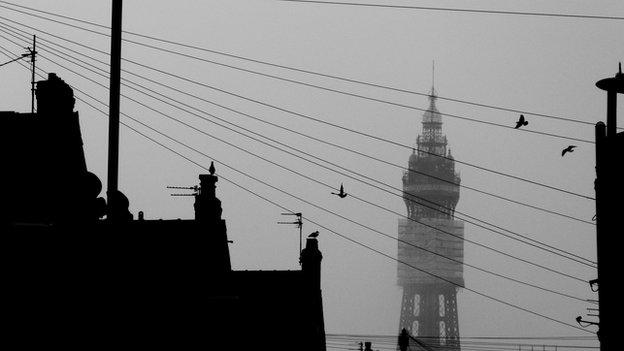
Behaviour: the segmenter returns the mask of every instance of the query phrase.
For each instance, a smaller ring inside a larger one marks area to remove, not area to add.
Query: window
[[[446,332],[445,323],[444,321],[440,321],[439,324],[439,331],[440,345],[446,345]]]
[[[413,315],[415,316],[419,316],[420,314],[420,296],[419,294],[415,294],[414,298]]]
[[[419,334],[418,330],[419,328],[419,321],[415,321],[412,323],[412,327],[411,334],[414,336],[418,336]]]
[[[441,294],[438,296],[439,304],[439,315],[440,317],[444,317],[445,315],[445,296]]]

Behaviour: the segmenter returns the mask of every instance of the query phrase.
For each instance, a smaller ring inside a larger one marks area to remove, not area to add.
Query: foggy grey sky
[[[442,96],[593,122],[606,119],[606,94],[593,86],[597,80],[613,76],[624,57],[624,21],[476,14],[287,3],[267,0],[190,1],[125,0],[123,29],[274,63],[427,93],[432,86],[431,65],[435,59],[435,88]],[[128,59],[307,115],[412,146],[421,128],[421,112],[387,105],[271,79],[125,43],[122,54]],[[343,234],[395,257],[397,243],[272,190],[223,166],[223,162],[314,203],[390,235],[397,236],[397,216],[349,198],[342,200],[330,195],[329,190],[177,124],[122,97],[122,111],[216,158],[217,173]],[[443,117],[443,128],[455,159],[593,196],[595,145]],[[397,333],[401,293],[396,284],[396,262],[340,238],[310,223],[304,221],[304,235],[318,229],[323,259],[323,291],[326,331],[330,333],[393,334]],[[283,211],[222,180],[216,185],[227,222],[233,266],[237,269],[297,269],[298,237],[296,227],[277,225]],[[122,127],[120,188],[130,199],[132,212],[144,211],[147,218],[188,218],[193,216],[191,198],[171,198],[165,186],[198,184],[197,174],[205,171]],[[530,209],[462,189],[457,210],[595,261],[595,227]],[[123,63],[124,68],[254,116],[405,166],[411,151],[345,132]],[[458,292],[461,336],[512,336],[591,335],[496,303],[467,291]],[[259,144],[122,87],[123,93],[208,132],[309,176],[337,187],[343,182],[348,192],[405,215],[403,200]],[[400,189],[402,171],[304,139],[142,81],[145,85],[219,117],[391,185]],[[463,184],[588,220],[595,214],[594,202],[501,177],[459,164]],[[572,324],[590,305],[510,282],[465,268],[466,286],[500,299]],[[624,16],[623,1],[375,1],[371,3]],[[466,243],[465,262],[582,298],[597,298],[588,285],[523,264]],[[297,73],[125,35],[125,37],[223,63],[426,109],[427,98]],[[466,238],[587,280],[597,277],[593,270],[466,224]],[[106,184],[107,118],[78,101],[88,166]],[[0,68],[0,110],[30,110],[30,73],[16,63]],[[109,25],[111,1],[64,1],[20,0],[18,4]],[[109,51],[107,38],[0,8],[0,15],[43,30],[36,35],[61,43],[46,32]],[[512,126],[518,114],[438,100],[439,111]],[[594,127],[527,115],[529,129],[593,140]],[[108,91],[41,58],[38,67],[54,72],[70,84],[108,103]],[[212,161],[148,131],[150,135],[207,167]],[[108,81],[51,55],[42,47],[40,53],[107,85]],[[18,55],[24,51],[0,36],[0,45]],[[571,143],[578,146],[574,153],[561,158],[560,151]],[[108,57],[72,45],[77,50],[108,62]],[[618,105],[620,121],[624,107],[621,95]]]

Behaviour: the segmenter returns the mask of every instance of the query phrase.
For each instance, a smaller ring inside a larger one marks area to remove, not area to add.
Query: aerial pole
[[[302,213],[298,212],[299,213],[282,213],[282,215],[289,215],[296,216],[296,220],[292,222],[278,222],[278,224],[296,224],[299,230],[299,255],[301,258],[302,246],[302,225],[303,227]],[[301,266],[301,260],[299,263],[300,263]]]
[[[108,209],[107,219],[114,220],[115,210],[117,206],[116,201],[118,190],[118,173],[119,151],[120,97],[120,80],[121,58],[122,15],[122,0],[112,0],[111,40],[110,82],[109,113],[109,147],[107,187]]]

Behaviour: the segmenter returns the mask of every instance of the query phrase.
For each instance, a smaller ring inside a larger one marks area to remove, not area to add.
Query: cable
[[[369,246],[339,233],[317,222],[313,218],[305,217],[306,221],[314,224],[344,239],[360,246],[364,247],[385,257],[434,277],[441,280],[458,287],[462,287],[456,283],[396,259],[391,256]],[[466,290],[488,299],[499,303],[551,321],[556,323],[589,333],[594,333],[572,324],[567,323],[559,320],[531,310],[505,301],[467,287],[463,287]],[[262,184],[287,195],[301,201],[306,202],[301,198],[297,197],[256,178],[244,172],[232,168],[210,156],[200,152],[204,157],[213,159],[222,165],[261,183]],[[265,201],[270,203],[287,212],[295,212],[290,209],[281,205],[238,184],[221,175],[218,175],[224,180],[240,188]],[[141,135],[157,143],[157,142],[141,133]],[[171,149],[160,143],[157,144],[170,150]],[[196,162],[184,157],[186,159],[199,166]],[[200,167],[207,170],[205,166]],[[172,138],[174,142],[178,141]],[[178,142],[179,143],[185,146],[185,144]],[[193,148],[188,148],[197,151]]]
[[[122,60],[181,80],[248,101],[283,112],[330,126],[356,134],[390,144],[396,146],[412,150],[414,147],[397,142],[345,127],[307,115],[283,108],[264,102],[246,97],[239,94],[234,93],[203,83],[142,64],[138,62],[127,59]],[[590,200],[596,200],[593,197],[580,194],[560,188],[506,173],[490,169],[463,161],[454,159],[455,162],[498,175],[525,182],[572,195]],[[435,157],[450,159],[449,157],[433,153],[423,150],[417,150],[420,152]],[[37,29],[23,24],[0,16],[1,18],[25,27],[40,31]],[[106,36],[107,35],[95,31],[95,33]],[[424,111],[424,109],[417,109]]]
[[[596,336],[549,336],[545,337],[535,336],[474,336],[459,336],[460,340],[466,339],[475,340],[565,340],[569,341],[572,340],[576,341],[587,340],[595,341],[597,340]],[[390,339],[396,341],[398,336],[399,335],[375,334],[353,334],[347,333],[343,334],[337,333],[326,333],[326,338],[350,338],[350,340],[371,339]],[[441,336],[417,336],[421,339],[439,339]]]
[[[347,92],[341,90],[330,88],[264,73],[231,65],[222,63],[175,51],[127,39],[123,39],[123,41],[145,47],[208,63],[244,72],[290,83],[309,87],[357,98],[402,108],[424,112],[428,110],[409,105],[393,102],[358,94]],[[580,142],[594,144],[594,141],[566,136],[523,128],[524,129],[517,129],[512,126],[501,124],[453,114],[439,112],[440,115],[483,124],[493,126],[551,137]],[[12,10],[36,17],[63,24],[104,36],[109,37],[110,35],[48,18],[14,9],[10,9]]]
[[[434,176],[420,171],[408,168],[377,158],[346,147],[314,137],[308,135],[256,117],[197,96],[180,90],[126,70],[121,71],[148,81],[152,83],[160,85],[207,103],[255,120],[262,123],[270,125],[327,145],[392,166],[400,169],[404,171],[415,173],[477,192],[499,199],[551,214],[578,221],[587,224],[595,225],[595,223],[541,207],[525,203],[465,185]],[[100,63],[108,65],[92,57],[68,48],[62,45],[40,38],[43,41],[50,42],[55,45]],[[66,41],[85,47],[90,50],[106,54],[105,52],[64,38],[58,37],[60,39]],[[10,27],[17,30],[14,26],[6,25]],[[578,257],[572,253],[571,255]],[[57,36],[50,34],[55,37]]]
[[[288,145],[267,137],[263,135],[241,127],[234,124],[230,122],[210,114],[186,104],[180,102],[167,96],[161,94],[132,81],[124,79],[124,80],[165,98],[169,99],[185,106],[193,109],[204,114],[206,114],[223,122],[229,124],[247,131],[256,135],[292,149],[304,154],[332,165],[333,166],[344,170],[370,180],[381,184],[387,187],[395,190],[400,191],[400,189],[395,188],[387,184],[362,174],[358,173],[315,156],[292,147]],[[497,227],[497,226],[466,214],[456,211],[458,213],[469,218],[482,222],[486,224],[494,227],[499,228],[515,235],[540,244],[559,251],[575,256],[575,255],[568,252],[551,246],[508,230],[504,228]],[[465,221],[469,223],[475,225],[479,227],[508,237],[507,235],[467,220]],[[388,192],[393,195],[397,196],[402,197],[401,195],[394,193],[390,192],[386,189],[382,189],[367,182],[362,182],[368,185],[373,186],[380,190]],[[440,212],[444,212],[436,207],[428,206],[413,200],[408,201],[413,201],[428,208],[430,208]],[[416,196],[416,198],[429,202],[436,206],[440,206],[446,209],[451,210],[434,202]],[[545,250],[547,251],[561,256],[570,259],[570,258],[549,250]],[[595,267],[584,262],[580,262],[576,260],[575,261],[589,266],[595,269]],[[347,176],[360,181],[362,181],[340,172],[336,173]],[[331,171],[336,172],[335,170],[319,165],[320,166],[330,170]],[[591,263],[593,261],[580,257],[582,259]],[[530,244],[529,245],[542,249],[544,248]],[[93,67],[107,73],[107,72],[101,69],[91,65]],[[162,83],[154,82],[162,86],[169,87],[162,84]],[[66,60],[67,59],[59,55],[53,54]],[[220,126],[231,130],[231,129],[217,123]],[[78,59],[81,63],[89,64],[87,63]],[[206,119],[198,115],[197,117],[201,118],[205,120]],[[299,155],[293,155],[293,156],[301,158]],[[517,238],[510,238],[514,240],[518,240]],[[43,45],[44,49],[48,45]],[[71,58],[77,59],[76,58],[69,55]],[[310,162],[308,159],[302,158],[307,161]],[[77,64],[69,60],[67,61]],[[175,88],[174,90],[181,92]],[[95,72],[96,73],[102,75],[101,73]],[[316,165],[319,164],[312,162]],[[285,151],[278,148],[281,151]],[[527,244],[527,243],[519,240],[524,243]],[[189,112],[184,110],[182,111]],[[90,58],[94,60],[96,59]],[[272,147],[272,145],[268,145]],[[142,78],[146,79],[145,77]]]
[[[0,63],[0,67],[4,66],[19,60],[24,58],[27,56],[22,55],[22,56],[15,58],[9,61],[5,62],[1,64]]]
[[[506,256],[529,264],[585,283],[585,279],[578,278],[520,258],[505,253],[485,245],[474,242],[419,221],[405,216],[399,213],[353,195],[352,197],[370,205],[402,217],[446,234],[488,249]],[[330,185],[320,182],[301,173],[288,168],[258,155],[243,148],[237,146],[222,139],[209,134],[199,129],[170,116],[127,96],[123,95],[126,98],[165,117],[175,121],[203,134],[263,160],[309,180],[333,189]],[[102,84],[80,74],[41,55],[45,59],[69,71],[93,82],[105,88],[108,88]],[[350,221],[365,228],[398,241],[397,238],[360,224],[345,217],[339,216],[345,220]],[[552,292],[564,296],[573,298],[581,301],[585,300],[565,294],[555,292],[549,289],[544,288],[527,283],[516,281],[522,284],[532,286],[542,290]],[[160,99],[156,98],[159,101],[180,109],[185,112],[200,118],[203,118],[196,114],[170,104]],[[322,207],[310,204],[320,209],[326,211],[328,211]],[[510,280],[514,280],[510,277],[500,276]],[[409,245],[414,246],[409,243],[403,242]],[[422,249],[416,245],[415,247]],[[329,213],[336,214],[329,211]],[[153,98],[152,96],[145,94]],[[217,116],[209,115],[213,117]],[[472,267],[478,269],[478,267]]]
[[[460,239],[494,251],[504,255],[508,257],[513,258],[540,268],[545,269],[558,274],[575,279],[584,283],[585,283],[585,279],[578,278],[531,262],[526,260],[521,259],[484,245],[456,236],[444,231],[440,231],[442,232],[456,237]],[[130,100],[167,117],[205,134],[212,137],[214,137],[196,128],[182,122],[147,106],[133,99]],[[409,220],[413,220],[399,213],[387,209],[383,207],[360,198],[356,197],[355,198],[372,206],[385,210],[389,212],[403,217]],[[294,173],[307,178],[310,180],[318,182],[318,181],[305,176],[298,172],[295,172],[271,161],[261,157],[260,158],[275,165]],[[370,228],[366,227],[368,229],[375,231],[380,234],[396,240],[398,239]],[[438,231],[439,229],[414,220],[415,221]],[[88,78],[87,79],[105,88],[105,86]],[[66,69],[67,68],[53,61],[50,61]],[[257,157],[258,156],[244,149],[241,149]],[[533,286],[546,291],[553,291],[539,287]],[[73,71],[68,69],[72,73],[77,74],[85,78],[85,77]],[[332,188],[328,185],[323,183],[319,183],[325,186]],[[528,283],[522,283],[526,285],[534,286]],[[228,144],[233,147],[238,147],[229,143]],[[216,138],[221,141],[226,143],[228,143],[218,138]],[[513,281],[513,278],[506,278]],[[472,268],[479,269],[476,266]],[[564,294],[564,296],[569,297],[569,296]],[[48,60],[50,59],[43,57]],[[190,112],[183,110],[188,113]]]
[[[426,97],[430,97],[430,94],[386,85],[328,74],[300,68],[293,67],[257,59],[247,57],[240,55],[206,48],[191,44],[178,42],[135,32],[123,30],[123,33],[168,44],[174,45],[233,58],[274,67],[317,76],[339,80],[379,88]],[[553,119],[563,121],[594,126],[595,123],[574,119],[523,110],[492,105],[453,98],[445,97],[437,95],[438,99],[475,106],[503,111]],[[4,1],[0,1],[0,3],[4,3],[21,8],[90,25],[105,29],[110,30],[109,26],[77,18],[41,10]],[[624,129],[624,127],[618,127],[618,129]]]
[[[352,195],[352,197],[370,205],[402,217],[443,233],[488,249],[511,258],[515,259],[560,275],[574,279],[579,281],[585,283],[585,279],[578,278],[567,274],[517,257],[492,248],[488,246],[474,242],[419,221],[405,216],[401,214],[366,200]],[[199,129],[170,116],[127,96],[123,95],[126,98],[165,117],[173,120],[199,132],[229,145],[281,168],[312,181],[333,189],[330,185],[320,182],[301,173],[290,169],[235,145],[224,140],[209,134]],[[80,74],[43,56],[42,57],[67,70],[101,86],[107,88],[104,85]],[[195,116],[201,118],[201,116],[170,104],[160,99],[156,98],[157,100],[170,105]],[[375,230],[369,227],[364,226],[364,228],[374,231],[382,235],[387,236],[395,240],[399,239]],[[327,211],[322,207],[311,204],[322,210]],[[346,220],[350,221],[347,217],[340,217]],[[549,291],[548,289],[542,288],[542,290]],[[527,283],[524,285],[532,285]],[[360,224],[352,221],[355,224]],[[152,96],[145,94],[153,98]],[[209,114],[208,115],[215,117]]]
[[[401,240],[392,236],[369,227],[327,210],[320,206],[309,203],[310,205],[334,215],[342,219],[392,239],[448,259],[470,267],[474,269],[500,277],[521,284],[533,287],[545,291],[584,302],[584,299],[576,297],[522,281],[503,275],[489,271],[448,257]],[[166,117],[204,134],[238,149],[284,169],[307,179],[325,186],[331,188],[331,186],[306,176],[299,172],[294,171],[281,165],[253,153],[245,149],[204,132],[198,129],[176,119],[135,100],[130,98],[130,100],[143,106]],[[431,228],[456,237],[469,242],[474,243],[474,242],[441,230],[435,227],[404,216],[407,219],[411,220]],[[529,264],[569,277],[585,282],[585,280],[578,278],[532,263]],[[352,195],[356,199],[378,208],[388,210],[383,207]],[[486,247],[496,252],[502,253],[490,247],[479,244],[479,246]],[[67,68],[42,56],[44,58],[66,69]],[[104,87],[103,85],[88,78],[87,79]],[[519,259],[523,262],[529,263],[529,261]],[[78,74],[75,72],[68,69],[71,73]],[[389,212],[399,215],[401,215],[393,211]],[[515,257],[510,255],[504,254],[509,257]],[[82,78],[87,78],[79,74]],[[193,114],[191,112],[185,111],[185,112]]]
[[[465,287],[464,289],[485,298],[499,303],[551,321],[563,325],[588,333],[592,332],[574,325],[559,320],[517,305],[505,301],[488,295],[473,289]],[[394,258],[380,251],[341,234],[333,230],[318,223],[310,218],[306,218],[306,220],[344,239],[375,252],[385,257],[439,279],[453,285],[460,287],[457,283],[438,276]],[[248,192],[253,195],[286,211],[293,212],[289,209],[230,180],[224,176],[220,175],[222,179]],[[306,201],[256,178],[244,172],[228,166],[217,160],[222,165],[275,190],[283,193],[300,201]],[[150,137],[125,124],[122,124],[155,143],[206,170],[206,167],[184,156],[172,149]],[[159,132],[159,133],[177,143],[197,152],[205,157],[211,158],[210,156]],[[102,113],[106,116],[106,113],[87,103],[91,107]]]
[[[586,19],[607,20],[624,20],[624,17],[577,14],[548,13],[544,12],[531,12],[511,11],[489,10],[454,8],[434,7],[414,6],[400,5],[356,3],[349,2],[327,1],[303,0],[274,0],[281,2],[301,3],[350,6],[381,8],[403,9],[416,10],[454,12],[480,14],[514,15],[523,16],[553,17],[566,18]]]
[[[470,337],[466,338],[462,337],[450,339],[438,336],[434,337],[416,336],[417,339],[433,348],[440,348],[451,347],[460,344],[462,349],[468,349],[478,347],[488,350],[518,350],[519,345],[525,347],[554,348],[558,347],[567,348],[599,349],[599,347],[586,345],[558,344],[553,344],[552,341],[597,341],[596,337],[566,337],[562,338],[556,337],[547,337],[543,338],[537,337]],[[359,335],[348,335],[344,336],[335,334],[326,334],[326,338],[330,344],[350,344],[362,340],[371,341],[375,345],[388,345],[396,347],[397,341],[397,336]],[[551,343],[535,343],[536,340],[547,340]],[[502,340],[511,341],[515,340],[517,342],[501,342],[495,340]],[[534,343],[522,342],[531,339]],[[441,345],[442,341],[446,342],[447,346]]]

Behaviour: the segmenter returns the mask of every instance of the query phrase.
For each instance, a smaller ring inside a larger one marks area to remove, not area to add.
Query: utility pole
[[[107,189],[108,211],[107,219],[115,222],[115,218],[118,194],[118,166],[119,154],[120,86],[121,52],[122,18],[122,0],[112,0],[111,42],[110,81],[109,110],[109,144]]]
[[[600,318],[598,335],[600,342],[600,351],[614,351],[621,347],[619,338],[621,319],[621,300],[618,296],[618,283],[621,273],[618,268],[622,265],[619,261],[621,248],[617,243],[621,232],[619,227],[621,214],[621,205],[624,198],[624,194],[619,166],[621,167],[624,159],[624,132],[617,133],[617,94],[624,94],[624,77],[620,63],[618,72],[614,77],[603,79],[596,83],[597,88],[607,91],[607,124],[598,121],[595,128],[596,136],[596,178],[595,182],[596,202],[597,251],[598,273],[599,318]]]

